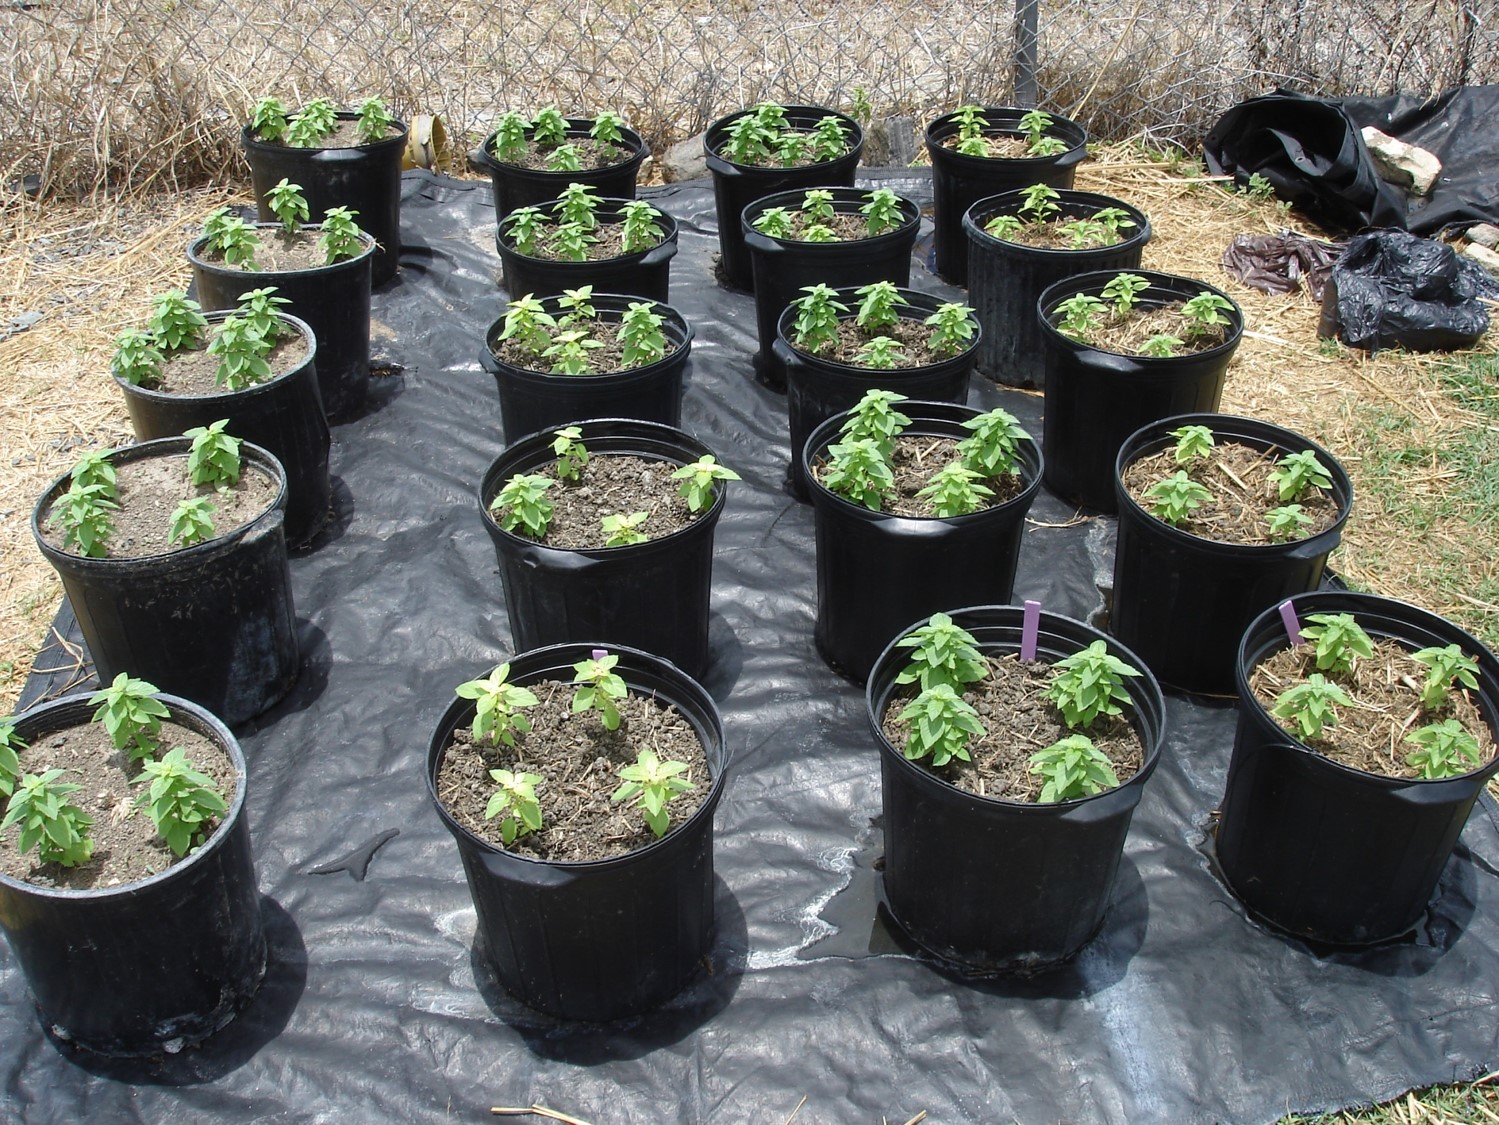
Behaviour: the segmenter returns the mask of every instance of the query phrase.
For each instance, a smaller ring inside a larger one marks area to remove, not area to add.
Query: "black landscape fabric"
[[[489,669],[511,651],[495,558],[478,516],[475,486],[502,444],[494,386],[476,359],[486,326],[501,312],[489,185],[410,173],[404,183],[402,272],[374,298],[376,349],[392,372],[375,380],[367,411],[334,431],[336,526],[292,564],[305,665],[290,699],[241,732],[250,767],[249,811],[273,961],[257,1001],[204,1049],[142,1064],[75,1058],[45,1037],[9,948],[0,944],[0,1120],[33,1121],[490,1121],[489,1107],[544,1104],[593,1123],[906,1121],[953,1122],[1253,1122],[1391,1097],[1415,1085],[1472,1078],[1498,1063],[1494,987],[1499,978],[1499,822],[1487,797],[1476,810],[1417,937],[1373,952],[1318,954],[1252,923],[1213,874],[1208,839],[1232,741],[1232,706],[1169,697],[1167,747],[1136,816],[1103,933],[1070,967],[1035,981],[965,983],[905,950],[877,914],[879,770],[860,691],[830,672],[815,653],[812,512],[781,490],[788,457],[783,399],[752,381],[753,301],[715,287],[713,192],[700,181],[645,192],[682,225],[671,295],[697,328],[683,423],[738,472],[717,535],[708,687],[722,708],[732,763],[717,820],[717,933],[710,971],[658,1014],[610,1026],[567,1025],[529,1012],[500,992],[473,951],[474,916],[454,845],[429,803],[422,776],[425,745],[456,684]],[[1100,611],[1112,570],[1113,521],[1084,519],[1043,492],[1024,536],[1016,595],[1079,618]],[[1011,408],[1039,438],[1041,400],[976,380],[970,402]],[[929,180],[910,174],[884,182],[929,202]],[[915,287],[959,297],[918,266]],[[36,678],[31,695],[69,675]]]

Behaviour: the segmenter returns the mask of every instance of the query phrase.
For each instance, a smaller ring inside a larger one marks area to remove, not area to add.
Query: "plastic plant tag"
[[[1021,660],[1032,661],[1036,658],[1040,611],[1040,602],[1033,600],[1025,600],[1024,608],[1020,654]]]
[[[1286,630],[1289,639],[1294,646],[1304,643],[1304,638],[1301,632],[1293,603],[1289,599],[1279,604],[1278,609]]]

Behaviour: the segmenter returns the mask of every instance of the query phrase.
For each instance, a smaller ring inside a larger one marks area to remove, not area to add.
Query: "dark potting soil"
[[[208,395],[226,392],[226,388],[217,382],[218,356],[207,351],[205,347],[182,350],[167,357],[158,383],[150,388],[164,393],[188,395]],[[288,332],[282,336],[265,357],[273,378],[294,369],[306,360],[308,349],[306,341],[300,333]]]
[[[955,759],[931,772],[958,788],[982,796],[1018,803],[1034,803],[1045,785],[1041,776],[1029,773],[1029,756],[1075,733],[1084,733],[1108,757],[1121,784],[1140,770],[1144,759],[1144,746],[1128,719],[1128,707],[1120,717],[1099,716],[1092,728],[1080,732],[1067,726],[1058,708],[1045,696],[1046,689],[1054,673],[1050,664],[1021,660],[1016,653],[989,657],[990,676],[966,687],[963,697],[977,712],[986,733],[969,741],[970,762]],[[911,725],[897,716],[918,693],[908,689],[892,696],[882,721],[886,736],[895,747],[904,748]]]
[[[609,800],[622,783],[617,770],[635,763],[640,749],[651,749],[661,761],[683,761],[689,768],[681,775],[696,786],[668,803],[670,830],[690,817],[708,796],[710,780],[705,752],[691,724],[672,705],[653,697],[633,694],[615,702],[623,719],[616,731],[606,730],[599,712],[572,713],[571,702],[577,688],[575,684],[547,680],[529,685],[539,704],[525,711],[532,730],[516,735],[514,748],[474,742],[469,725],[457,728],[439,770],[436,787],[440,800],[460,824],[497,847],[504,847],[499,828],[500,818],[484,820],[485,809],[496,787],[488,771],[499,768],[541,776],[535,790],[542,810],[542,830],[517,837],[508,850],[559,862],[597,860],[628,853],[656,840],[634,803]]]
[[[821,224],[831,230],[836,237],[834,241],[842,242],[863,240],[874,236],[869,234],[865,217],[857,212],[836,211],[831,219],[819,223],[802,210],[793,210],[788,213],[792,232],[785,237],[791,240],[801,241],[807,229]]]
[[[274,479],[253,466],[245,463],[239,482],[221,492],[210,485],[194,486],[189,479],[186,453],[137,459],[116,466],[119,510],[110,513],[113,530],[105,543],[108,558],[140,558],[181,549],[180,545],[169,543],[172,515],[182,501],[197,497],[210,498],[215,536],[223,536],[255,520],[273,504],[278,490]],[[49,544],[62,551],[65,535],[60,521],[54,522],[49,517],[43,524],[43,534]],[[81,554],[75,546],[67,549],[74,554]]]
[[[569,136],[564,143],[574,146],[579,153],[580,171],[586,171],[613,166],[625,162],[632,154],[631,150],[611,143],[597,141],[590,137],[579,137]],[[489,154],[501,163],[537,171],[553,171],[548,166],[548,162],[558,146],[540,146],[528,140],[525,155],[519,161],[501,161],[491,146]]]
[[[918,498],[917,493],[929,484],[933,476],[947,464],[960,459],[957,449],[958,441],[952,438],[928,436],[902,435],[896,439],[890,463],[896,486],[881,510],[892,515],[910,518],[937,518],[927,498]],[[1026,485],[1019,473],[987,478],[978,482],[992,491],[992,495],[983,499],[985,508],[1002,504],[1020,494]],[[822,461],[813,467],[820,483],[828,462]]]
[[[1147,308],[1138,306],[1129,314],[1122,317],[1110,310],[1101,325],[1091,333],[1087,342],[1097,349],[1128,355],[1141,355],[1141,349],[1148,340],[1157,335],[1171,335],[1183,342],[1176,349],[1176,354],[1188,354],[1212,349],[1226,341],[1224,326],[1214,326],[1203,332],[1193,332],[1193,323],[1180,314],[1184,302],[1173,302],[1162,306]]]
[[[124,885],[153,875],[178,862],[144,808],[135,808],[135,801],[149,790],[149,784],[130,785],[141,772],[141,764],[115,749],[102,723],[88,723],[52,733],[35,741],[18,755],[25,774],[39,775],[52,768],[66,771],[59,781],[81,786],[65,798],[94,820],[86,832],[95,845],[91,860],[70,869],[56,863],[39,863],[36,852],[18,853],[18,832],[13,828],[0,837],[0,873],[38,886],[77,889],[99,889]],[[212,740],[176,723],[163,721],[159,737],[159,758],[180,745],[192,767],[209,777],[227,804],[232,804],[238,780],[233,763]]]
[[[1134,234],[1133,226],[1123,228],[1126,233],[1122,236],[1117,236],[1104,231],[1100,233],[1091,233],[1081,240],[1075,239],[1069,231],[1062,229],[1068,224],[1077,220],[1074,216],[1039,222],[1028,222],[1018,230],[1002,235],[989,231],[991,236],[1007,242],[1038,248],[1057,250],[1074,250],[1097,249],[1118,244]]]
[[[1179,529],[1210,541],[1259,546],[1283,541],[1268,536],[1267,512],[1285,505],[1269,475],[1275,470],[1277,458],[1236,442],[1216,444],[1207,457],[1188,466],[1178,465],[1170,448],[1135,461],[1125,471],[1123,481],[1132,498],[1146,511],[1152,510],[1146,494],[1154,485],[1185,469],[1189,476],[1207,489],[1211,496],[1180,525]],[[1337,523],[1338,506],[1330,491],[1312,487],[1298,502],[1311,523],[1304,526],[1295,539],[1311,538]]]
[[[593,229],[590,236],[595,240],[587,244],[586,261],[604,261],[626,256],[624,245],[624,226],[622,222],[599,222]],[[525,256],[548,261],[573,260],[550,248],[547,243],[556,228],[555,224],[547,224],[534,254]],[[629,254],[640,253],[661,244],[660,238],[647,247],[638,247]],[[514,245],[507,232],[505,243],[513,249]]]
[[[670,479],[679,466],[671,462],[621,455],[592,456],[576,482],[560,481],[547,493],[554,506],[551,523],[542,541],[549,547],[574,550],[606,547],[607,535],[601,530],[601,520],[607,515],[647,512],[647,518],[635,529],[651,539],[661,538],[684,528],[697,519],[678,492],[680,482]]]
[[[256,271],[275,272],[289,272],[316,269],[329,265],[325,253],[319,245],[322,232],[316,227],[306,227],[295,232],[261,229],[255,231],[260,243],[252,255],[256,270],[226,265],[220,252],[204,249],[203,258],[224,268],[238,268],[247,275],[247,284],[254,282]]]
[[[1412,658],[1408,650],[1392,641],[1375,639],[1373,659],[1355,658],[1352,675],[1323,674],[1346,691],[1354,705],[1336,707],[1337,723],[1324,729],[1322,738],[1301,740],[1294,720],[1274,718],[1292,736],[1323,755],[1353,769],[1396,778],[1419,778],[1420,771],[1406,764],[1406,757],[1418,747],[1404,741],[1407,734],[1428,724],[1455,718],[1479,742],[1481,762],[1489,762],[1499,750],[1492,733],[1467,690],[1450,691],[1442,708],[1423,712],[1419,705],[1420,690],[1427,677],[1427,668]],[[1278,696],[1316,671],[1313,646],[1304,644],[1276,652],[1256,666],[1249,679],[1257,701],[1270,713]]]
[[[400,132],[395,126],[388,126],[383,137],[373,141],[364,141],[359,136],[357,119],[340,119],[336,121],[334,131],[319,139],[316,144],[305,150],[355,148],[385,139]],[[292,148],[282,140],[267,143],[261,138],[256,138],[264,143],[278,144],[283,147]]]
[[[569,330],[581,328],[587,332],[587,338],[596,341],[603,346],[588,352],[589,372],[576,378],[585,378],[594,374],[607,374],[630,369],[641,364],[627,365],[623,360],[624,346],[617,338],[620,327],[619,322],[596,319],[570,324]],[[501,343],[499,358],[515,367],[539,373],[552,373],[551,360],[535,354],[512,338]],[[668,336],[666,352],[660,363],[680,350],[680,343]]]
[[[860,327],[852,317],[839,319],[837,339],[814,353],[824,359],[856,367],[865,365],[858,357],[861,350],[872,340],[882,335],[897,340],[899,356],[892,369],[928,366],[949,358],[951,354],[939,354],[930,345],[929,340],[933,330],[921,320],[902,317],[895,324],[872,330]]]

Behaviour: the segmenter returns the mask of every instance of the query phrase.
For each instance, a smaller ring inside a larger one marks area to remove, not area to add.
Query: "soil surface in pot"
[[[616,338],[621,326],[618,321],[592,320],[567,324],[567,330],[583,330],[588,340],[597,341],[601,346],[588,351],[589,372],[573,377],[585,379],[592,375],[613,373],[644,365],[627,366],[623,361],[624,345]],[[561,374],[551,370],[551,360],[535,355],[529,348],[513,337],[501,343],[498,358],[514,367],[543,374]],[[657,362],[663,362],[681,349],[681,343],[668,335],[666,339],[666,353]]]
[[[808,352],[825,360],[856,367],[865,367],[864,363],[858,358],[861,350],[872,340],[883,335],[899,342],[898,354],[891,369],[902,369],[929,366],[951,358],[953,353],[940,353],[933,349],[929,342],[933,329],[921,320],[902,317],[893,324],[874,330],[859,326],[853,317],[839,319],[837,338],[819,350]]]
[[[730,163],[744,167],[767,168],[800,168],[823,163],[842,158],[848,151],[848,136],[846,132],[843,151],[836,157],[819,160],[812,157],[810,144],[806,145],[808,154],[788,162],[783,161],[779,155],[773,151],[769,155],[742,161],[730,156],[728,138],[715,150],[716,154]],[[799,133],[809,138],[814,135],[816,129],[800,129],[793,127],[781,129],[780,134]]]
[[[256,269],[248,269],[244,265],[232,266],[224,262],[222,253],[205,245],[199,257],[224,269],[238,269],[247,274],[247,280],[253,279],[258,272],[296,272],[322,268],[330,264],[319,243],[322,233],[317,227],[306,227],[294,232],[258,228],[255,232],[259,242],[252,256]]]
[[[128,760],[125,753],[115,749],[102,723],[86,723],[44,735],[18,754],[25,774],[39,775],[52,768],[66,771],[59,781],[81,786],[65,799],[94,819],[87,832],[95,845],[91,860],[70,869],[55,863],[39,864],[34,850],[23,855],[17,851],[18,833],[14,827],[0,837],[0,872],[37,886],[76,889],[101,889],[123,885],[154,875],[178,862],[145,809],[134,806],[150,784],[130,785],[141,772],[141,762]],[[158,758],[180,745],[192,767],[209,777],[227,804],[232,804],[238,779],[232,762],[211,739],[170,721],[162,721]]]
[[[1128,719],[1128,707],[1121,716],[1100,716],[1089,729],[1080,731],[1068,727],[1056,706],[1045,694],[1054,673],[1051,664],[1021,660],[1016,653],[989,656],[990,676],[966,687],[962,697],[974,708],[987,733],[969,742],[970,762],[954,759],[930,772],[960,789],[984,797],[1018,803],[1034,803],[1044,785],[1043,777],[1029,773],[1029,756],[1075,733],[1087,734],[1097,748],[1107,755],[1121,784],[1140,770],[1144,760],[1144,745]],[[911,729],[910,722],[897,717],[917,693],[909,687],[891,696],[881,723],[887,739],[897,748],[904,748]]]
[[[783,238],[792,241],[805,241],[804,234],[808,228],[816,226],[827,227],[835,236],[834,241],[843,242],[864,240],[875,236],[870,234],[865,216],[855,213],[836,211],[831,219],[820,222],[799,209],[787,212],[792,231]]]
[[[594,240],[586,245],[587,261],[604,261],[644,252],[660,245],[664,239],[657,239],[648,246],[639,247],[627,252],[624,248],[624,222],[600,222],[591,230],[590,237]],[[548,261],[577,261],[546,245],[560,224],[548,222],[542,225],[542,235],[536,247],[536,253],[522,256]],[[514,250],[514,242],[507,230],[505,244]]]
[[[1002,241],[1037,248],[1062,251],[1099,249],[1120,244],[1135,233],[1135,223],[1131,220],[1120,223],[1122,234],[1114,234],[1103,228],[1098,230],[1069,228],[1069,224],[1076,224],[1078,216],[1064,216],[1050,220],[1026,222],[1021,228],[1002,234],[985,228],[988,235]]]
[[[1223,344],[1227,338],[1226,326],[1212,326],[1200,332],[1193,332],[1195,324],[1180,313],[1185,303],[1178,301],[1155,307],[1138,307],[1123,317],[1110,309],[1099,325],[1089,333],[1086,342],[1089,346],[1105,351],[1128,355],[1144,355],[1142,349],[1148,340],[1161,335],[1174,337],[1180,342],[1175,348],[1175,354],[1189,354],[1209,350]]]
[[[1498,751],[1493,734],[1467,690],[1450,691],[1442,707],[1426,712],[1420,708],[1421,688],[1427,678],[1427,667],[1413,659],[1409,650],[1391,640],[1373,639],[1374,658],[1356,658],[1352,675],[1323,674],[1346,692],[1354,705],[1336,707],[1336,724],[1325,727],[1321,738],[1301,739],[1294,720],[1271,716],[1293,739],[1343,765],[1370,773],[1405,779],[1420,777],[1420,770],[1406,764],[1406,757],[1418,748],[1404,739],[1409,733],[1429,724],[1455,718],[1478,742],[1481,762],[1488,763]],[[1273,709],[1277,697],[1316,672],[1314,646],[1305,644],[1277,651],[1254,668],[1249,680],[1256,699],[1268,714]]]
[[[222,491],[210,485],[195,486],[190,482],[187,454],[141,458],[116,465],[119,511],[109,512],[114,532],[104,541],[108,558],[136,558],[158,555],[181,549],[181,545],[168,542],[173,513],[184,500],[201,497],[210,499],[215,537],[221,537],[255,520],[273,504],[279,490],[275,480],[250,464],[245,464],[238,483]],[[42,523],[45,540],[58,550],[80,555],[76,547],[63,548],[65,536],[60,520],[54,522],[50,517]]]
[[[633,155],[633,150],[607,142],[601,142],[586,136],[568,136],[564,143],[572,145],[578,152],[580,167],[577,171],[590,171],[621,164]],[[491,144],[489,154],[499,163],[535,171],[557,171],[547,166],[558,145],[541,146],[527,139],[525,152],[521,159],[513,161],[500,158]]]
[[[699,518],[702,513],[692,513],[671,476],[680,466],[671,462],[616,454],[592,455],[576,481],[559,481],[546,494],[554,506],[551,521],[541,542],[549,547],[572,550],[601,548],[610,545],[600,523],[605,516],[646,512],[648,517],[635,528],[649,539],[661,538],[681,530]]]
[[[1033,157],[1037,154],[1030,152],[1028,138],[1022,133],[984,133],[981,137],[987,151],[982,158],[993,159],[1024,159]],[[955,133],[941,139],[940,143],[944,148],[956,150],[961,140],[960,134]]]
[[[399,134],[401,130],[393,125],[387,126],[384,137],[371,141],[364,141],[359,136],[357,119],[340,119],[336,121],[334,131],[319,139],[315,145],[297,150],[311,152],[326,149],[359,148]],[[295,147],[286,144],[282,138],[271,142],[256,136],[257,141],[290,149]]]
[[[1176,528],[1210,541],[1247,545],[1262,545],[1284,542],[1269,535],[1267,513],[1291,502],[1279,499],[1279,489],[1269,476],[1276,468],[1276,457],[1237,443],[1225,442],[1215,445],[1206,457],[1184,466],[1176,461],[1171,448],[1139,459],[1127,466],[1122,480],[1131,497],[1148,513],[1153,503],[1146,497],[1150,488],[1182,471],[1209,491],[1210,497]],[[1331,492],[1312,486],[1298,502],[1310,523],[1302,525],[1294,540],[1312,537],[1336,524],[1339,508]]]
[[[207,395],[232,393],[217,382],[218,356],[207,351],[206,346],[184,349],[168,355],[161,369],[161,377],[155,384],[143,383],[146,388],[170,394]],[[289,328],[264,358],[271,369],[271,380],[292,370],[305,361],[308,355],[308,346],[304,336]]]
[[[933,436],[899,435],[889,462],[896,486],[880,510],[888,515],[911,518],[937,518],[927,498],[918,498],[917,493],[931,482],[932,476],[948,464],[961,459],[957,439]],[[1007,502],[1022,493],[1026,485],[1023,476],[1017,473],[987,478],[977,482],[990,489],[994,495],[984,498],[984,508],[993,507]],[[818,461],[813,468],[820,484],[828,465],[827,461]]]
[[[525,711],[532,730],[516,734],[514,747],[475,743],[469,725],[457,728],[436,777],[438,798],[461,825],[501,849],[500,818],[484,820],[484,811],[496,787],[488,771],[502,769],[539,775],[544,780],[534,788],[542,811],[542,830],[517,837],[507,850],[554,862],[597,860],[628,853],[656,840],[633,801],[611,802],[610,797],[622,785],[616,771],[635,762],[640,749],[652,749],[661,761],[681,761],[689,767],[682,775],[696,787],[668,803],[670,833],[700,807],[710,792],[707,757],[693,727],[676,708],[657,698],[632,693],[616,702],[622,719],[617,731],[606,731],[598,712],[572,713],[571,704],[577,685],[549,679],[527,685],[539,702]]]

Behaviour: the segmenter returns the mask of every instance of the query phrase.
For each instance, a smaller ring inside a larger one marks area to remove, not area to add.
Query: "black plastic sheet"
[[[615,1026],[572,1026],[530,1013],[499,991],[471,950],[475,919],[454,848],[421,783],[424,744],[457,685],[509,653],[496,561],[477,514],[476,483],[501,444],[493,384],[477,362],[484,329],[500,310],[489,186],[412,173],[405,178],[403,271],[375,296],[376,352],[401,373],[376,379],[367,411],[335,429],[336,526],[292,563],[305,664],[291,697],[242,733],[250,770],[249,810],[273,961],[261,996],[205,1050],[140,1065],[77,1059],[44,1038],[9,950],[0,946],[0,1118],[29,1121],[489,1121],[489,1106],[544,1103],[596,1123],[786,1121],[825,1123],[906,1119],[925,1109],[931,1122],[1272,1121],[1282,1114],[1388,1098],[1414,1085],[1473,1077],[1499,1060],[1493,990],[1499,975],[1499,824],[1486,798],[1467,828],[1433,910],[1413,940],[1368,953],[1316,953],[1251,923],[1212,873],[1207,835],[1228,759],[1235,712],[1226,704],[1169,698],[1167,748],[1138,811],[1103,934],[1068,969],[1033,981],[965,982],[905,951],[877,915],[878,763],[861,696],[815,656],[812,512],[781,491],[788,457],[782,398],[752,381],[753,300],[713,286],[714,203],[700,181],[644,193],[682,224],[672,293],[697,330],[683,423],[740,474],[718,528],[708,687],[722,707],[732,763],[717,821],[718,927],[711,970],[661,1013]],[[1111,573],[1112,521],[1084,521],[1043,491],[1022,544],[1016,594],[1077,617],[1098,612]],[[1038,435],[1040,398],[976,383],[970,402],[1009,407]],[[908,175],[891,186],[929,201],[929,181]],[[957,296],[918,267],[915,287]],[[67,667],[33,687],[66,681]]]

